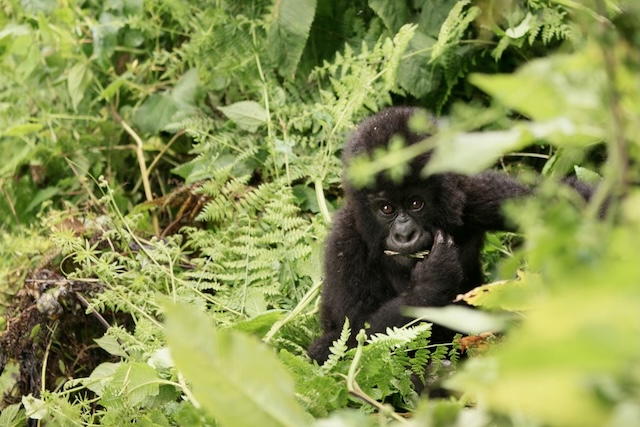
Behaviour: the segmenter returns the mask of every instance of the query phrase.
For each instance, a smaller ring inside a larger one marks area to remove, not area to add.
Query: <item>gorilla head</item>
[[[433,238],[437,229],[447,230],[452,226],[461,225],[464,193],[460,189],[459,179],[456,175],[446,174],[435,177],[424,177],[423,172],[424,166],[429,159],[431,153],[424,153],[407,164],[404,176],[399,180],[395,180],[383,173],[376,175],[373,186],[361,187],[354,186],[345,176],[344,188],[348,198],[354,206],[356,227],[362,235],[370,236],[365,242],[372,252],[383,253],[394,258],[394,262],[409,268],[427,255],[433,244]],[[343,154],[343,162],[347,172],[353,160],[362,157],[371,157],[375,151],[388,148],[391,142],[398,138],[406,145],[412,145],[425,139],[429,134],[425,132],[415,132],[409,124],[418,110],[408,107],[390,108],[363,121],[351,136]],[[447,194],[448,201],[444,204],[439,195]],[[432,118],[424,114],[424,118],[433,122]]]

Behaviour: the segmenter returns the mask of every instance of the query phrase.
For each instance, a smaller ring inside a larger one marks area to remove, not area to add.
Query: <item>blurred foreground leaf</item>
[[[279,362],[274,354],[262,343],[238,331],[226,330],[215,331],[206,315],[187,306],[167,306],[166,334],[172,356],[179,370],[185,375],[192,387],[195,397],[206,411],[218,419],[222,425],[237,427],[272,426],[276,427],[285,426],[296,427],[308,425],[310,418],[294,398],[294,384],[288,373]]]
[[[528,313],[521,329],[493,352],[493,357],[472,360],[448,385],[455,389],[477,392],[480,400],[487,402],[492,409],[511,414],[519,413],[548,425],[567,426],[589,426],[606,425],[614,411],[615,399],[606,398],[608,384],[623,383],[638,373],[637,364],[639,359],[640,313],[638,309],[640,274],[640,249],[635,241],[631,242],[624,228],[620,228],[607,243],[609,251],[595,263],[576,270],[566,271],[550,280],[549,287],[553,293],[546,303]]]

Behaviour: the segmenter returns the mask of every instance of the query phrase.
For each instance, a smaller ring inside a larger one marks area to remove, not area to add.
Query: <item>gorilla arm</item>
[[[513,231],[514,227],[506,221],[503,211],[504,203],[514,199],[524,198],[535,193],[535,187],[523,184],[515,178],[495,171],[488,170],[473,176],[465,177],[464,184],[465,204],[463,210],[463,222],[465,233],[468,229],[487,231]],[[558,184],[572,188],[583,200],[589,202],[595,190],[594,186],[580,181],[574,176],[563,178]],[[603,216],[607,206],[601,208],[601,216]]]
[[[331,343],[339,338],[345,319],[348,318],[353,332],[348,344],[351,348],[356,345],[355,336],[358,330],[364,327],[365,323],[383,303],[393,298],[395,293],[382,267],[382,248],[379,254],[372,254],[356,227],[354,213],[350,206],[346,206],[336,214],[332,230],[325,247],[325,277],[323,286],[320,318],[323,334],[308,349],[309,355],[321,364],[328,359]]]
[[[424,307],[428,306],[437,307],[451,304],[457,295],[465,291],[468,273],[462,261],[465,255],[462,249],[457,246],[451,237],[437,231],[434,237],[434,244],[428,257],[418,262],[413,269],[411,275],[411,287],[386,303],[371,316],[369,334],[383,332],[389,327],[400,327],[410,322],[412,318],[403,316],[401,312],[402,308],[412,306]],[[444,329],[435,327],[432,336],[440,342],[447,340],[443,335]]]

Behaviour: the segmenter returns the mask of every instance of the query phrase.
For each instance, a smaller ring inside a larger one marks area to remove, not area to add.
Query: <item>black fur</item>
[[[491,171],[469,176],[447,173],[423,177],[421,172],[429,157],[428,152],[410,163],[409,172],[401,183],[395,183],[383,174],[377,176],[374,188],[356,188],[345,181],[346,204],[335,216],[331,233],[326,243],[325,260],[325,275],[320,316],[324,334],[309,347],[309,355],[322,364],[328,357],[330,344],[339,337],[345,318],[349,319],[353,333],[348,345],[354,346],[356,332],[369,323],[368,333],[384,332],[387,327],[401,326],[413,320],[400,315],[402,306],[443,306],[451,303],[458,294],[467,292],[482,283],[480,253],[486,231],[507,229],[501,210],[504,201],[529,194],[532,189],[505,175]],[[342,159],[346,167],[356,156],[373,153],[376,148],[385,147],[394,135],[401,135],[407,144],[413,144],[426,137],[409,130],[408,120],[416,110],[407,106],[387,109],[363,121],[349,139]],[[389,249],[403,253],[413,253],[429,248],[432,253],[425,259],[415,259],[400,255],[390,256],[383,252]],[[434,325],[432,342],[448,342],[454,332]]]

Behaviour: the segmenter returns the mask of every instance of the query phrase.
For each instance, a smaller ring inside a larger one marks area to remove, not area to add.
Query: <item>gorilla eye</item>
[[[382,213],[386,215],[390,215],[394,213],[395,211],[395,209],[391,204],[387,203],[382,203],[379,208]]]
[[[420,199],[414,199],[410,201],[409,206],[409,210],[416,211],[418,211],[424,207],[424,202]]]

